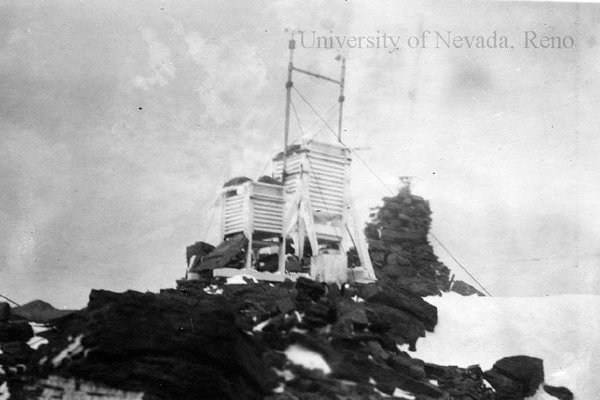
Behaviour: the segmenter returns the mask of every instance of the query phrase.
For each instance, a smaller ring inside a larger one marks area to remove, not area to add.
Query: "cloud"
[[[244,114],[235,112],[244,107],[243,102],[257,96],[265,86],[266,68],[263,60],[258,57],[256,52],[252,47],[241,45],[242,41],[235,37],[224,40],[210,42],[197,32],[192,32],[184,37],[188,47],[187,55],[201,68],[201,78],[195,88],[206,108],[204,114],[206,118],[213,119],[217,124],[221,124],[244,118]]]
[[[7,268],[17,271],[29,270],[38,261],[43,259],[43,255],[40,251],[43,244],[52,233],[48,229],[52,222],[70,205],[69,192],[71,188],[70,156],[63,146],[50,143],[37,133],[29,130],[12,131],[3,138],[1,155],[6,167],[10,166],[12,179],[3,179],[4,185],[3,191],[11,194],[16,204],[13,216],[5,215],[5,218],[15,219],[10,223],[4,218],[3,230],[8,239],[5,261]]]
[[[142,37],[148,46],[148,66],[150,70],[149,74],[145,76],[138,75],[134,79],[134,85],[145,90],[148,90],[155,86],[165,87],[175,77],[176,69],[171,59],[171,53],[168,47],[158,40],[156,36],[156,32],[152,29],[148,27],[144,27],[140,29]]]

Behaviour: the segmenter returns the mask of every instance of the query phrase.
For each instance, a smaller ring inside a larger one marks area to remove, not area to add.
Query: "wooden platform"
[[[213,277],[231,277],[235,276],[240,275],[252,276],[258,280],[263,281],[282,282],[288,279],[292,281],[296,281],[299,277],[303,277],[310,278],[310,275],[306,273],[286,273],[286,274],[266,272],[262,272],[252,269],[245,268],[241,269],[229,268],[219,268],[213,270]]]
[[[231,277],[241,275],[251,276],[260,281],[282,282],[288,279],[292,281],[296,281],[300,277],[312,279],[311,275],[307,273],[288,273],[282,274],[280,273],[262,272],[252,269],[245,268],[241,269],[229,268],[217,268],[212,271],[214,277]],[[367,277],[363,268],[358,267],[353,269],[348,269],[348,278],[347,282],[366,283],[374,282],[374,280]]]

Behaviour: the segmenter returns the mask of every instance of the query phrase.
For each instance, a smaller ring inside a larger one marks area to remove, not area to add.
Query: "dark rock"
[[[382,229],[381,238],[382,240],[391,242],[406,241],[419,241],[423,239],[423,234],[411,231],[400,231],[388,228],[387,226]]]
[[[367,316],[369,323],[369,330],[378,333],[389,333],[395,340],[397,344],[402,344],[407,343],[411,346],[411,350],[415,349],[417,338],[425,336],[425,325],[411,315],[402,311],[386,305],[377,303],[367,303],[365,307]]]
[[[331,284],[327,286],[326,295],[326,296],[330,301],[335,302],[339,301],[339,300],[342,295],[342,289],[336,284]]]
[[[358,295],[359,291],[357,287],[347,283],[342,286],[341,290],[341,294],[344,298],[351,299]]]
[[[267,350],[263,355],[263,360],[267,366],[276,368],[280,370],[283,370],[288,360],[284,353],[271,350]]]
[[[560,400],[573,400],[574,396],[572,392],[568,389],[564,387],[558,387],[547,385],[543,385],[544,391],[550,395]]]
[[[388,285],[381,291],[368,299],[368,303],[377,303],[386,305],[404,312],[411,315],[423,323],[427,330],[432,331],[437,323],[437,308],[423,300],[421,297],[409,291],[397,286]]]
[[[453,366],[449,367],[437,366],[430,364],[425,364],[425,371],[430,378],[437,379],[438,387],[450,395],[450,398],[459,399],[496,400],[496,396],[492,389],[486,386],[483,380],[483,373],[479,366],[472,366],[465,369]],[[432,374],[432,367],[434,371]]]
[[[317,301],[321,297],[325,295],[326,291],[326,286],[322,283],[303,277],[299,277],[296,282],[295,286],[298,291],[305,294],[314,301]]]
[[[368,384],[370,376],[368,366],[370,366],[371,362],[368,357],[368,353],[356,351],[339,351],[338,357],[334,363],[330,363],[332,370],[331,377],[338,379],[342,379],[364,384]]]
[[[365,300],[369,300],[372,297],[381,292],[381,288],[375,283],[370,283],[366,284],[360,284],[356,287],[358,287],[358,293],[359,297]]]
[[[11,309],[9,304],[5,302],[0,302],[0,322],[6,322],[10,319],[11,313]]]
[[[377,383],[376,385],[379,390],[390,395],[398,388],[417,395],[425,396],[436,399],[441,398],[444,394],[439,388],[426,381],[414,378],[408,375],[401,373],[394,369],[384,366],[371,363],[369,370],[369,374]]]
[[[295,310],[295,304],[293,300],[289,297],[283,297],[278,299],[277,298],[276,303],[278,308],[281,313],[287,313],[291,311]]]
[[[119,389],[133,391],[142,391],[156,397],[190,399],[197,398],[199,392],[206,398],[241,399],[259,399],[270,393],[273,383],[273,378],[264,365],[256,344],[237,325],[234,312],[224,298],[218,296],[193,298],[182,293],[164,292],[158,295],[150,293],[128,292],[119,294],[106,291],[92,291],[87,309],[77,314],[73,320],[64,322],[56,328],[63,337],[83,335],[82,344],[87,354],[86,358],[74,358],[61,364],[54,373],[100,382]],[[66,347],[66,338],[62,345],[45,346],[48,358],[52,358]]]
[[[496,391],[497,400],[524,400],[524,387],[521,382],[511,379],[495,369],[484,372],[484,377]]]
[[[192,270],[192,272],[200,272],[206,270],[212,270],[218,268],[228,267],[239,268],[243,266],[245,250],[249,241],[242,232],[231,237],[223,242],[208,255],[204,257],[202,261],[196,269]],[[242,265],[238,265],[241,261]]]
[[[485,295],[470,285],[462,281],[454,281],[450,289],[451,291],[455,292],[464,296],[469,296],[474,295],[483,296]]]
[[[330,303],[326,302],[315,302],[308,305],[308,307],[304,310],[305,314],[303,319],[303,323],[307,326],[311,328],[316,328],[324,326],[335,321],[336,319],[336,309],[334,305]]]
[[[10,321],[8,322],[0,323],[0,342],[12,342],[16,341],[23,342],[27,342],[33,335],[33,331],[30,325],[27,321]]]
[[[0,343],[0,347],[2,351],[0,354],[0,365],[7,366],[13,366],[19,364],[27,364],[31,360],[34,350],[25,343],[20,341],[14,342],[4,342]]]
[[[261,272],[274,272],[278,271],[279,263],[279,258],[278,254],[267,254],[263,255],[259,255],[256,265],[256,269]]]
[[[291,256],[286,259],[285,264],[286,271],[291,272],[302,272],[303,268],[301,263],[297,256]]]
[[[400,278],[393,281],[396,285],[396,286],[401,287],[421,297],[427,296],[431,296],[440,295],[439,283],[435,282],[418,274],[413,276],[402,275]]]
[[[214,282],[211,271],[205,271],[202,273],[198,274],[198,279],[191,280],[185,279],[180,279],[176,281],[177,285],[177,288],[180,292],[195,296],[204,296],[204,289],[209,286]]]
[[[370,257],[372,262],[374,266],[379,267],[383,266],[385,263],[386,258],[386,254],[385,252],[377,251],[370,251]]]
[[[186,247],[186,263],[191,269],[195,267],[199,264],[203,258],[212,252],[215,248],[213,245],[200,241]],[[190,266],[190,260],[192,256],[196,256],[194,264]]]
[[[411,266],[411,263],[409,259],[399,254],[399,253],[394,252],[389,254],[386,258],[386,263],[390,265],[399,266]]]
[[[362,345],[372,342],[378,342],[383,350],[384,345],[388,351],[394,351],[395,347],[390,348],[384,336],[379,334],[368,332],[342,332],[333,330],[331,333],[331,345],[337,349],[350,350],[355,351],[358,346],[362,347]]]
[[[388,265],[383,266],[382,268],[376,271],[376,275],[379,280],[386,280],[395,281],[404,275],[402,270],[398,266],[394,265]]]
[[[369,353],[377,363],[384,363],[389,359],[390,355],[386,350],[384,350],[380,343],[376,341],[369,341],[367,344],[367,349]]]
[[[387,360],[387,364],[395,370],[405,375],[407,375],[417,379],[425,378],[425,364],[422,360],[410,358],[409,356],[404,354],[398,355],[391,355]]]
[[[446,374],[446,371],[449,367],[439,365],[431,363],[425,363],[424,365],[424,369],[427,376],[432,379],[438,379]]]
[[[365,307],[364,303],[357,303],[349,299],[342,299],[337,303],[338,317],[338,322],[342,322],[347,321],[351,323],[355,329],[359,330],[367,327],[369,321],[366,314]]]
[[[534,395],[544,380],[543,360],[537,358],[519,355],[519,356],[507,357],[497,361],[493,366],[492,370],[497,372],[514,381],[518,382],[523,387],[522,397],[526,397]],[[489,370],[486,374],[490,372]]]

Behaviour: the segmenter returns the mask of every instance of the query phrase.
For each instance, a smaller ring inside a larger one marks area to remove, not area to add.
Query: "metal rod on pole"
[[[290,51],[288,67],[288,78],[286,84],[286,99],[285,116],[284,139],[283,157],[282,178],[282,182],[285,186],[286,177],[287,163],[287,151],[289,136],[290,109],[291,99],[291,91],[293,86],[292,77],[292,73],[294,69],[293,64],[293,54],[295,47],[295,41],[292,33],[292,37],[289,42],[289,49]]]
[[[342,124],[343,108],[343,104],[345,99],[344,96],[345,74],[345,59],[343,56],[341,59],[341,67],[340,90],[340,95],[338,100],[339,102],[339,110],[338,133],[338,139],[341,143],[342,137]]]
[[[316,78],[321,79],[332,82],[339,85],[340,81],[327,77],[317,73],[315,73],[305,70],[295,67],[293,67],[293,70]]]
[[[288,67],[288,76],[286,84],[286,100],[285,115],[284,138],[283,156],[282,165],[282,173],[283,195],[286,196],[285,186],[287,170],[287,152],[289,136],[290,104],[291,106],[291,90],[293,86],[292,78],[293,66],[293,54],[295,47],[295,42],[292,32],[292,36],[289,42],[289,49],[290,51]],[[278,263],[278,272],[284,274],[285,272],[286,237],[286,226],[285,219],[283,219],[283,230],[280,242],[280,246],[278,254],[279,258]],[[285,206],[283,211],[285,214]]]

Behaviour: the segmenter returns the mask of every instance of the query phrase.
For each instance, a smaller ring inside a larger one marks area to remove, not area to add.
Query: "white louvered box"
[[[299,183],[301,168],[307,168],[310,172],[309,191],[313,211],[322,215],[341,216],[344,211],[345,193],[347,186],[350,161],[349,150],[338,145],[318,142],[309,142],[303,145],[291,146],[288,149],[287,162],[286,191],[291,197],[296,191]],[[283,165],[283,160],[281,152],[274,159],[274,170],[276,179],[281,180]]]
[[[258,182],[249,181],[236,185],[226,187],[222,194],[222,237],[237,233],[244,232],[248,238],[251,232],[263,233],[265,237],[270,236],[281,236],[283,231],[284,194],[282,186]]]

